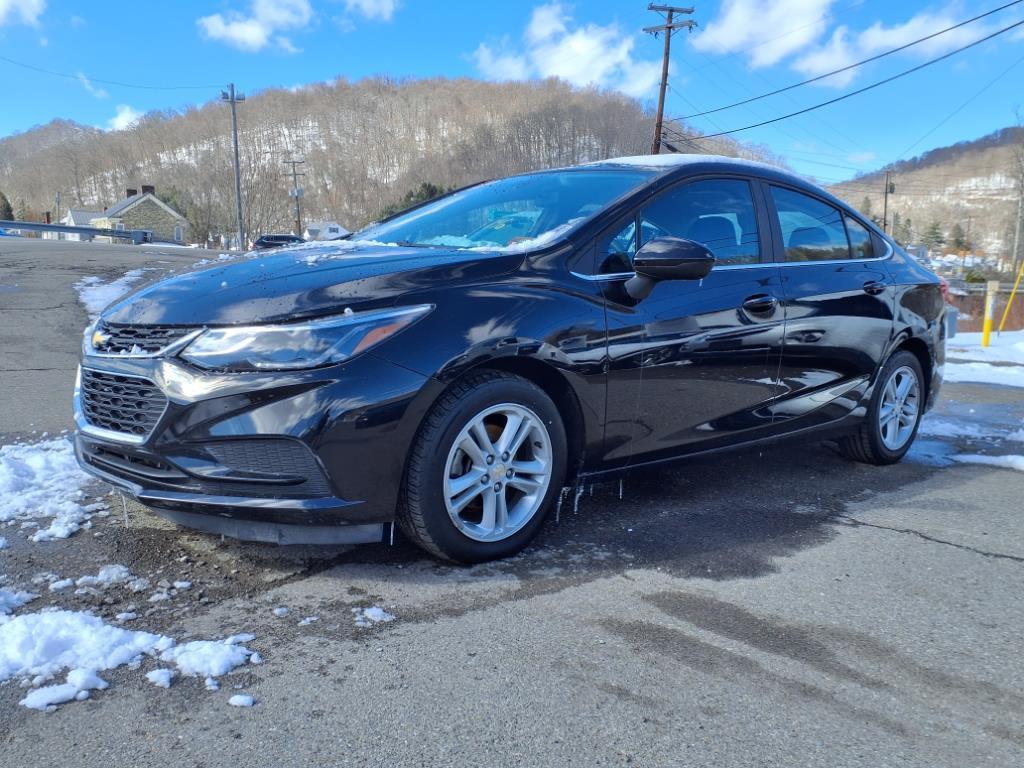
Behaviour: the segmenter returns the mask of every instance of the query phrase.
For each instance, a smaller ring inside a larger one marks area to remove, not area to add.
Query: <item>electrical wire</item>
[[[702,138],[708,138],[742,132],[778,122],[816,110],[839,102],[889,83],[951,57],[1014,29],[1024,25],[1024,19],[1001,29],[984,37],[909,69],[851,92],[803,109],[771,119],[734,129],[717,133],[705,134]]]
[[[6,56],[0,55],[0,60],[25,69],[54,76],[80,81],[84,78],[89,82],[135,89],[168,91],[175,90],[206,90],[223,87],[223,84],[197,85],[182,85],[166,86],[135,84],[119,81],[87,77],[82,73],[71,74],[48,69],[12,59]]]
[[[1020,4],[1023,0],[1013,0],[1013,1],[981,14],[905,44],[857,62],[812,78],[737,102],[701,112],[683,116],[677,119],[690,119],[723,111],[754,102],[798,88],[856,68],[902,51],[1013,6]]]

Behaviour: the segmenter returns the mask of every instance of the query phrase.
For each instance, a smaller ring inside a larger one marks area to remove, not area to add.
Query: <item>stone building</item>
[[[157,198],[153,186],[142,185],[140,190],[126,189],[126,198],[106,209],[90,222],[91,226],[115,229],[136,230],[150,230],[154,241],[185,243],[187,234],[187,222],[185,217]]]

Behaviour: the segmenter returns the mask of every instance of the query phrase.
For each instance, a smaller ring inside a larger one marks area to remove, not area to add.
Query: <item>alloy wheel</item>
[[[910,366],[902,366],[892,373],[885,384],[879,408],[878,421],[881,439],[886,448],[892,451],[900,450],[913,435],[920,412],[920,384],[916,373]]]
[[[475,541],[492,542],[504,540],[523,528],[540,511],[551,480],[553,467],[550,436],[544,422],[530,409],[518,404],[505,403],[486,408],[468,421],[454,441],[445,465],[444,500],[450,518],[460,532]]]

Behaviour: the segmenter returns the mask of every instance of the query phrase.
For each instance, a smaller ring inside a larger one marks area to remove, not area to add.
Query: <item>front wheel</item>
[[[437,556],[458,562],[471,563],[508,557],[520,551],[536,535],[561,488],[565,473],[566,435],[556,406],[540,388],[525,379],[503,372],[485,370],[453,385],[438,401],[427,416],[410,454],[398,520],[404,532],[416,543]]]
[[[924,409],[924,392],[922,368],[916,356],[906,351],[900,351],[891,356],[881,371],[864,420],[857,432],[840,440],[839,447],[847,457],[861,462],[883,465],[898,462],[909,449],[917,432]]]

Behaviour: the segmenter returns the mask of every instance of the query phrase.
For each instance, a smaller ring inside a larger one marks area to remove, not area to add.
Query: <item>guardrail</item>
[[[0,220],[0,229],[41,232],[53,232],[86,235],[89,239],[100,236],[129,240],[134,244],[152,242],[152,230],[126,230],[29,222]]]

